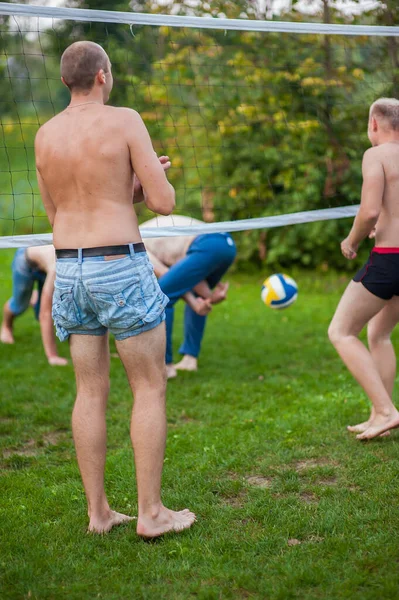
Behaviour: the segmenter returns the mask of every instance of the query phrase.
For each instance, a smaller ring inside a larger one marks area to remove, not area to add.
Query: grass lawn
[[[0,598],[5,599],[70,600],[95,599],[202,600],[258,598],[263,600],[310,599],[392,600],[399,597],[398,433],[364,445],[345,432],[345,425],[364,419],[368,413],[366,398],[341,363],[325,337],[328,323],[347,279],[334,276],[294,273],[301,291],[296,305],[280,313],[262,306],[259,297],[262,276],[233,276],[230,298],[210,316],[198,373],[181,375],[168,385],[168,416],[169,430],[164,473],[164,502],[173,508],[189,507],[198,514],[198,523],[189,531],[148,544],[136,537],[134,525],[124,526],[103,537],[86,535],[86,508],[70,430],[70,416],[75,394],[72,367],[48,367],[41,347],[39,330],[31,310],[16,322],[16,346],[0,348],[1,381],[0,424],[0,531]],[[120,361],[113,358],[108,420],[107,491],[113,508],[135,515],[136,499],[132,453],[129,439],[130,393]],[[0,252],[0,299],[3,304],[10,292],[10,267],[13,251]],[[180,306],[175,331],[176,349],[182,332]],[[68,357],[68,346],[63,344],[60,352]]]

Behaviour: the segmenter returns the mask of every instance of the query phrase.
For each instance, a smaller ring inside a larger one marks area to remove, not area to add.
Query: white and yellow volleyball
[[[296,282],[292,278],[285,274],[274,274],[267,278],[262,285],[261,296],[262,301],[268,306],[275,309],[282,309],[291,305],[296,301],[298,294],[298,288]]]

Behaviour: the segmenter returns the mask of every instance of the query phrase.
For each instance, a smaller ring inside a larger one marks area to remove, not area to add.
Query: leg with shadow
[[[76,377],[77,395],[72,416],[72,428],[78,462],[88,503],[89,531],[97,533],[107,533],[113,526],[130,521],[130,517],[111,510],[105,493],[104,482],[104,472],[106,456],[106,409],[109,390],[109,357],[108,336],[78,335],[72,335],[70,339],[70,349]]]
[[[135,460],[138,495],[138,512],[137,533],[144,538],[154,538],[169,532],[178,532],[191,527],[195,520],[195,516],[190,510],[174,511],[167,508],[161,502],[161,479],[164,460],[166,437],[166,402],[165,398],[166,388],[165,357],[165,326],[163,323],[153,329],[117,342],[117,349],[124,366],[134,397],[131,425],[131,436]]]
[[[372,355],[358,337],[364,326],[385,306],[387,302],[368,291],[361,283],[351,281],[341,299],[329,328],[329,337],[346,366],[364,390],[371,401],[375,412],[375,416],[366,431],[357,435],[358,439],[371,439],[390,429],[399,425],[399,413],[393,405]]]
[[[378,314],[370,320],[367,328],[369,349],[386,390],[392,400],[395,379],[396,375],[396,357],[393,345],[391,339],[391,335],[393,330],[399,321],[399,297],[394,296]],[[370,416],[368,420],[354,426],[348,426],[348,430],[355,433],[361,433],[366,431],[375,417],[375,412],[373,407]]]

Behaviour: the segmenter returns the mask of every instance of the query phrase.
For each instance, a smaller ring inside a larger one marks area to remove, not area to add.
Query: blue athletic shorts
[[[160,289],[151,264],[145,252],[136,253],[132,253],[123,258],[112,260],[105,260],[104,256],[85,258],[68,258],[56,259],[56,275],[52,313],[56,328],[57,337],[63,342],[72,334],[85,335],[104,335],[108,330],[114,335],[116,340],[122,340],[152,329],[164,321],[165,317],[164,309],[170,300]]]
[[[15,254],[12,265],[12,297],[9,301],[9,307],[13,315],[17,316],[26,311],[29,306],[32,292],[34,288],[35,282],[38,282],[39,292],[39,300],[34,308],[36,317],[38,317],[40,306],[40,297],[43,285],[46,278],[46,273],[38,269],[35,265],[28,261],[25,248],[19,248]]]

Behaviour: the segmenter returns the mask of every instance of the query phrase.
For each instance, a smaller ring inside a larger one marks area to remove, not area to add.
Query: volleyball
[[[274,274],[267,278],[262,285],[261,296],[262,301],[268,306],[275,309],[280,309],[285,308],[294,303],[298,295],[298,288],[296,282],[290,277],[287,274]]]

